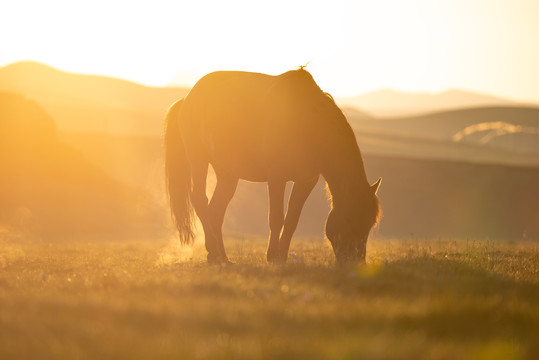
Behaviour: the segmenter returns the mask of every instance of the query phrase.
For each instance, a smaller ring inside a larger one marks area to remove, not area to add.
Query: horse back
[[[211,164],[235,172],[239,177],[255,181],[267,181],[269,174],[280,174],[288,180],[293,180],[297,172],[303,174],[308,163],[313,161],[313,140],[317,135],[316,126],[308,121],[302,96],[303,92],[284,74],[277,76],[256,73],[233,71],[221,71],[208,74],[196,84],[186,98],[182,110],[182,131],[184,142],[200,155],[204,155]]]

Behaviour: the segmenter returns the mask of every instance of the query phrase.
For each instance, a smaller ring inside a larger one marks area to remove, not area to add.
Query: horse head
[[[381,179],[379,179],[376,183],[372,185],[367,193],[362,196],[352,196],[350,200],[343,204],[335,204],[328,216],[326,223],[326,235],[331,244],[338,263],[355,262],[365,262],[367,240],[371,229],[374,225],[378,223],[380,216],[380,208],[378,199],[376,195]]]

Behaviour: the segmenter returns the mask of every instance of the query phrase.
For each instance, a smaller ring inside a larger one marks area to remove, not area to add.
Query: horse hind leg
[[[196,213],[200,220],[203,228],[205,240],[205,247],[209,254],[215,254],[218,252],[215,243],[214,236],[212,233],[212,228],[209,209],[208,199],[206,195],[206,188],[208,168],[208,162],[191,163],[193,185],[190,197],[191,201]]]
[[[206,241],[208,252],[208,262],[213,263],[229,263],[224,246],[222,231],[222,227],[226,210],[236,190],[239,179],[230,175],[216,171],[217,180],[216,187],[208,207],[209,217],[211,224],[211,241],[213,241],[210,247]]]

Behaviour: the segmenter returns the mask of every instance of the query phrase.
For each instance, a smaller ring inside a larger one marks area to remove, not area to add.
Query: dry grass
[[[269,266],[264,261],[265,242],[259,239],[237,238],[226,240],[230,255],[237,265],[225,267],[207,266],[203,261],[204,251],[200,246],[192,252],[182,250],[172,243],[160,242],[47,244],[8,238],[0,235],[0,358],[27,359],[67,358],[88,359],[118,358],[231,359],[389,359],[393,358],[528,359],[539,358],[539,249],[536,243],[512,243],[441,241],[370,241],[367,267],[336,267],[327,244],[319,240],[297,240],[293,244],[294,255],[287,266]]]

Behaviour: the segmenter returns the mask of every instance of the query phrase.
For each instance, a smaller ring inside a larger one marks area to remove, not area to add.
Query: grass
[[[109,358],[194,359],[485,359],[539,359],[539,249],[536,243],[506,243],[459,241],[418,241],[370,240],[366,266],[335,267],[330,247],[320,240],[296,240],[292,245],[294,252],[287,266],[267,265],[264,260],[265,242],[260,239],[227,238],[228,255],[238,264],[229,267],[209,266],[203,262],[204,252],[200,245],[190,252],[168,242],[45,243],[6,238],[0,236],[0,358],[27,359],[105,359]]]

